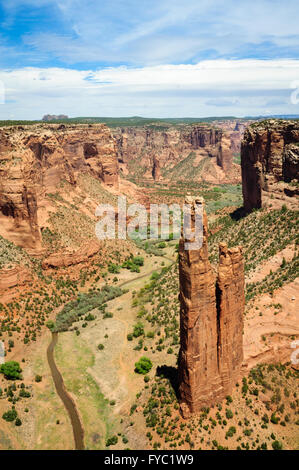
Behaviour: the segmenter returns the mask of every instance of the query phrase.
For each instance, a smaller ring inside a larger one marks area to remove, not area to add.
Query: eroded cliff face
[[[0,234],[17,245],[34,250],[39,250],[41,246],[41,236],[38,215],[38,210],[45,193],[55,193],[59,184],[64,180],[76,187],[76,178],[78,174],[88,172],[108,186],[118,187],[118,166],[115,142],[108,128],[104,125],[78,125],[74,126],[56,125],[38,125],[32,126],[4,128],[0,129]]]
[[[180,305],[180,342],[179,365],[179,388],[181,411],[183,416],[187,418],[193,414],[199,413],[202,407],[209,406],[222,400],[231,390],[240,371],[243,356],[242,336],[243,332],[244,296],[244,268],[241,248],[228,249],[223,243],[220,247],[220,258],[219,271],[216,286],[216,279],[208,259],[207,228],[207,216],[203,210],[203,241],[201,249],[185,250],[185,239],[181,237],[179,247]],[[193,221],[195,216],[195,206],[204,204],[201,199],[188,200],[186,202],[192,205]]]
[[[285,203],[291,207],[298,204],[299,154],[299,121],[283,121],[269,120],[251,125],[245,132],[241,147],[242,184],[243,192],[244,206],[247,211],[267,205],[278,203]]]
[[[241,149],[241,143],[245,131],[248,126],[252,121],[225,120],[226,121],[216,121],[216,125],[223,130],[230,140],[230,144],[231,150],[233,154],[238,154]]]
[[[190,154],[194,154],[194,160],[192,164],[196,168],[201,167],[204,160],[208,160],[214,167],[212,172],[194,172],[194,178],[200,180],[207,180],[212,179],[214,183],[227,180],[236,182],[240,179],[238,166],[233,164],[233,156],[230,137],[221,130],[207,125],[194,125],[190,126],[182,125],[182,126],[159,128],[152,126],[111,129],[117,142],[120,167],[122,172],[126,175],[157,179],[157,167],[159,177],[167,180],[172,169],[186,159]],[[179,176],[184,180],[184,173]]]

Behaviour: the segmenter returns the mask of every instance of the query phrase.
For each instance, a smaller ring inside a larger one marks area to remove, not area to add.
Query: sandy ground
[[[257,297],[250,305],[245,318],[243,346],[244,344],[244,364],[246,368],[251,368],[259,362],[267,362],[271,361],[290,362],[293,351],[292,344],[295,339],[299,337],[299,277],[292,282],[286,284],[281,288],[277,289],[272,297],[268,294],[263,294]],[[275,272],[280,266],[284,257],[288,262],[293,258],[295,249],[294,245],[290,245],[263,264],[250,276],[249,281],[259,282],[272,271]]]

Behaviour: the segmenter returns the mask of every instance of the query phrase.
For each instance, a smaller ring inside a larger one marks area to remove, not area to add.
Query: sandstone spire
[[[225,396],[230,392],[231,388],[237,380],[243,358],[243,316],[245,305],[244,265],[241,246],[229,249],[225,243],[220,243],[219,248],[219,265],[216,289],[217,317],[217,325],[218,357],[219,370],[222,380]]]
[[[179,248],[180,302],[180,342],[181,346],[179,357],[179,387],[181,410],[184,418],[200,411],[202,407],[211,405],[224,398],[230,391],[237,375],[242,361],[242,338],[244,303],[244,280],[242,252],[239,248],[228,250],[225,245],[221,245],[220,254],[220,264],[217,285],[217,298],[216,291],[215,276],[208,259],[207,230],[207,216],[203,209],[203,235],[202,246],[195,250],[185,250],[185,237],[181,237]],[[192,205],[192,216],[194,221],[195,207],[204,203],[200,200],[187,198],[186,202]]]

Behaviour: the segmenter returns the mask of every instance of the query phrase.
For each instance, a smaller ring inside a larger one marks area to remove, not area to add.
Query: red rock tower
[[[243,359],[243,318],[245,306],[244,262],[241,247],[228,248],[225,243],[220,243],[219,248],[219,264],[216,288],[217,320],[218,361],[220,374],[225,395],[229,394],[233,385],[237,381]]]
[[[242,252],[240,248],[229,250],[221,244],[219,273],[216,288],[216,278],[208,259],[207,230],[207,216],[203,209],[203,234],[202,245],[199,249],[185,250],[185,237],[181,237],[179,248],[180,306],[180,338],[179,371],[179,387],[181,411],[184,417],[188,417],[199,412],[204,406],[209,406],[223,399],[230,391],[239,372],[243,357],[242,344],[244,301],[244,276],[242,256]],[[195,206],[204,204],[201,199],[193,199],[188,198],[186,202],[191,204],[193,225],[195,220]]]

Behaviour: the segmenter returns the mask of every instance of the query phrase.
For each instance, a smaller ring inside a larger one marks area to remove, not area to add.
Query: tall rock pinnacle
[[[188,417],[199,412],[205,406],[209,406],[223,399],[230,391],[238,375],[243,356],[242,351],[242,341],[244,302],[244,274],[241,248],[227,249],[225,245],[220,245],[220,263],[216,289],[216,279],[208,259],[207,228],[207,216],[203,209],[203,233],[202,246],[198,249],[186,250],[184,236],[180,238],[179,253],[180,299],[180,338],[179,371],[179,387],[181,410],[184,417]],[[203,204],[202,200],[187,198],[186,203],[191,204],[193,221],[195,216],[195,206]]]
[[[237,380],[242,362],[243,358],[243,317],[245,305],[244,260],[243,262],[242,247],[236,247],[229,249],[225,243],[220,243],[219,248],[219,266],[216,287],[217,323],[218,357],[219,371],[222,378],[222,384],[226,396],[230,391],[232,386]]]

